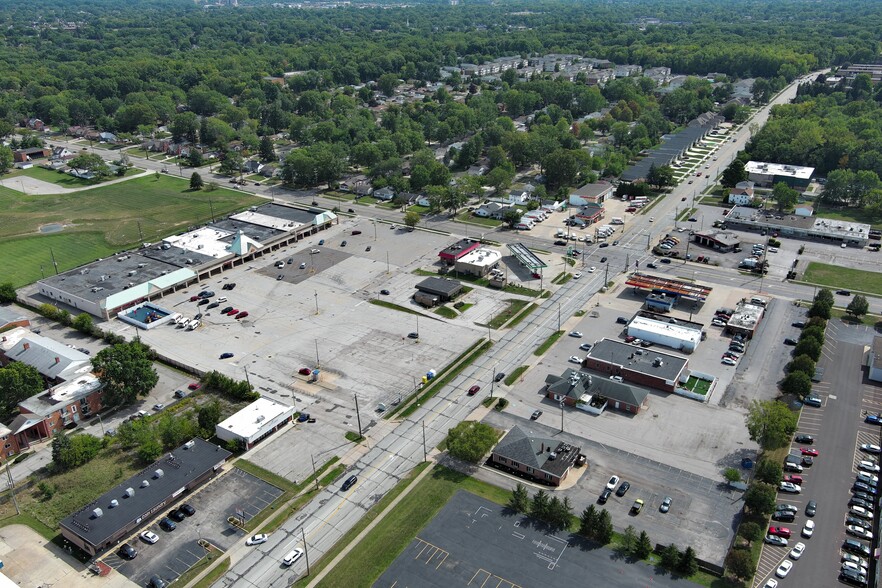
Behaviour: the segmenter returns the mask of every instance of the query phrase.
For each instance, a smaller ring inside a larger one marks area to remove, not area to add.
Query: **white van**
[[[219,303],[223,303],[228,301],[227,297],[223,296],[216,299],[215,302]]]
[[[516,224],[514,228],[518,230],[531,230],[533,227],[533,223],[528,223],[523,222]]]
[[[296,548],[286,554],[282,561],[285,566],[290,566],[298,560],[303,554],[303,550],[300,548]]]

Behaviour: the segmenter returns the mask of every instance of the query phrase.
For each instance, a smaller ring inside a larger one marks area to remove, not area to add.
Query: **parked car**
[[[777,536],[773,535],[767,535],[764,540],[767,544],[785,547],[788,545],[788,540],[782,537]]]
[[[801,486],[788,482],[784,482],[782,481],[779,486],[779,490],[783,492],[793,493],[796,494],[801,493]]]
[[[167,517],[163,517],[159,523],[160,528],[166,532],[170,532],[176,529],[176,524],[172,520]]]
[[[882,448],[878,445],[867,443],[860,445],[860,449],[865,452],[873,454],[878,454],[882,453]]]
[[[155,544],[159,539],[158,535],[148,530],[144,530],[140,535],[141,540],[149,544]]]
[[[535,409],[531,415],[531,420],[536,420],[543,414],[542,410],[537,409],[536,411]]]
[[[630,488],[630,483],[626,481],[625,481],[620,484],[620,485],[616,491],[616,495],[620,497],[623,497],[627,492]]]
[[[618,484],[620,480],[619,476],[615,475],[611,476],[606,485],[606,489],[610,490],[614,490]]]
[[[842,548],[844,551],[864,557],[869,557],[871,552],[869,546],[855,539],[848,538],[843,541]]]
[[[858,468],[861,470],[875,473],[880,471],[880,466],[874,461],[867,460],[863,460],[858,464]]]
[[[161,577],[157,575],[153,575],[150,579],[148,585],[149,588],[166,588],[167,584]]]
[[[795,518],[795,513],[790,511],[775,511],[772,516],[772,520],[780,522],[794,522]]]
[[[809,395],[804,398],[803,403],[808,406],[816,407],[820,408],[822,405],[822,400],[820,397],[813,395]]]
[[[870,413],[865,418],[865,422],[869,424],[878,425],[882,425],[882,415]]]
[[[201,383],[197,382],[193,382],[188,385],[188,389],[191,390],[197,390],[201,388]]]
[[[218,357],[221,359],[226,359],[234,357],[234,353],[230,352],[224,352]]]
[[[599,496],[597,502],[600,504],[605,504],[610,496],[612,492],[609,488],[605,488]]]
[[[780,536],[786,538],[790,538],[792,533],[790,529],[786,527],[770,526],[768,529],[768,534],[773,535]]]
[[[806,444],[810,445],[814,443],[814,439],[811,435],[803,434],[799,434],[795,436],[794,441],[797,443]]]
[[[188,517],[192,516],[196,513],[196,509],[189,504],[185,503],[179,507],[179,511],[183,513],[184,515]]]
[[[117,553],[121,557],[125,559],[132,560],[138,555],[138,551],[131,546],[127,543],[124,543],[119,549]]]
[[[168,513],[168,518],[169,518],[177,522],[182,522],[186,518],[185,514],[178,509],[174,509]]]
[[[245,318],[249,315],[248,311],[242,311],[238,313],[237,313],[235,317],[236,320],[239,320]]]

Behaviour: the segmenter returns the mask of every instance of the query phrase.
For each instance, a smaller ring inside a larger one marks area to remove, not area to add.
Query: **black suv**
[[[138,555],[138,551],[133,548],[132,546],[125,542],[118,551],[119,555],[124,558],[130,560],[134,559]]]
[[[600,504],[605,504],[610,496],[612,491],[608,489],[604,489],[604,490],[598,498],[597,501]]]
[[[842,550],[864,557],[869,557],[871,552],[869,546],[855,539],[845,539],[842,545]]]
[[[345,491],[349,489],[356,484],[357,480],[357,476],[353,475],[344,481],[341,487],[342,490]]]
[[[196,512],[195,508],[188,504],[183,504],[178,510],[182,513],[188,517],[193,516]]]
[[[164,517],[159,523],[160,528],[165,531],[170,532],[176,529],[176,524],[170,519],[168,517]]]
[[[168,518],[169,518],[177,522],[181,522],[186,518],[185,514],[178,509],[174,509],[168,513]]]
[[[865,576],[854,570],[848,569],[844,569],[840,571],[839,579],[841,582],[855,586],[866,587],[868,584]]]

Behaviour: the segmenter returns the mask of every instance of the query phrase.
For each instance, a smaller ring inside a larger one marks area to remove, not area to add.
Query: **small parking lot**
[[[246,521],[271,504],[283,491],[239,469],[235,468],[214,480],[195,494],[183,500],[196,509],[196,513],[177,524],[177,529],[171,532],[160,530],[157,520],[173,509],[171,505],[155,522],[144,528],[159,535],[159,541],[151,546],[135,536],[127,542],[140,552],[134,560],[123,560],[115,551],[107,554],[103,560],[139,585],[144,586],[155,573],[170,583],[203,557],[206,553],[199,543],[200,538],[210,543],[222,551],[228,550],[245,533],[227,523],[227,517],[236,515],[237,510],[244,511]]]

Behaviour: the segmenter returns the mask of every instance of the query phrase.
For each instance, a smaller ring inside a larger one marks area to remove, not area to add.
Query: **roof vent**
[[[92,512],[91,518],[99,518],[103,516],[103,512],[101,508],[95,508]]]
[[[184,450],[185,449],[189,449],[195,446],[195,441],[193,440],[191,440],[187,442],[183,445]]]
[[[131,487],[130,487],[125,490],[124,495],[126,498],[130,498],[134,496],[135,492],[133,488]]]
[[[164,473],[162,469],[156,469],[154,473],[154,479],[158,479],[164,476]]]
[[[149,481],[145,479],[144,481],[143,479],[139,487],[144,488],[149,487],[150,485]]]
[[[118,507],[119,503],[117,499],[112,499],[110,502],[110,508]]]
[[[548,459],[550,461],[556,460],[557,454],[553,452],[549,454]]]

